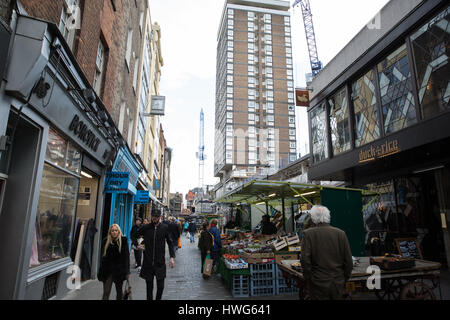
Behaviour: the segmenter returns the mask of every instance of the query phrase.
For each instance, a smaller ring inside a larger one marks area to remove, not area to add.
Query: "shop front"
[[[107,236],[108,228],[113,224],[118,224],[120,227],[123,235],[127,237],[129,241],[129,245],[131,245],[130,232],[133,225],[134,205],[134,199],[137,193],[137,189],[139,176],[143,168],[134,157],[127,147],[123,146],[119,150],[113,166],[111,172],[116,173],[128,173],[128,181],[125,188],[122,190],[105,193],[105,218],[103,221],[102,234],[103,238]]]
[[[58,299],[77,286],[81,273],[86,280],[95,274],[98,262],[96,258],[101,236],[95,230],[101,227],[103,207],[103,188],[105,173],[112,164],[118,144],[117,137],[112,134],[114,125],[101,102],[93,92],[56,25],[27,16],[17,16],[15,20],[12,46],[7,65],[6,84],[0,93],[0,113],[6,124],[0,126],[0,132],[5,142],[1,151],[2,197],[0,220],[0,241],[4,244],[0,253],[0,264],[2,265],[0,299]],[[73,273],[78,277],[72,281]],[[78,230],[78,224],[85,227]]]
[[[364,216],[366,232],[366,248],[374,255],[388,253],[400,253],[399,239],[411,239],[418,242],[421,258],[447,264],[450,260],[450,236],[447,226],[450,216],[450,127],[450,77],[449,49],[450,35],[450,8],[446,2],[434,0],[420,3],[398,24],[386,33],[344,72],[334,79],[329,71],[340,68],[334,63],[320,74],[320,80],[313,80],[312,87],[318,88],[318,83],[329,76],[329,83],[316,91],[311,101],[311,106],[308,110],[310,125],[311,164],[308,175],[310,180],[335,181],[345,181],[347,186],[369,189],[381,195],[376,199],[365,200]],[[394,14],[395,6],[387,6],[381,13],[381,19]],[[362,46],[365,40],[358,36],[351,41]],[[339,57],[350,53],[350,47],[340,52]]]

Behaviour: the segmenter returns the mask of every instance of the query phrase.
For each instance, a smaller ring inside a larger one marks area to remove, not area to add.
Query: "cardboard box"
[[[274,247],[276,251],[279,251],[288,246],[288,245],[285,238],[284,237],[280,239],[279,239],[274,243],[273,244]]]
[[[287,237],[286,239],[287,243],[289,246],[292,245],[299,243],[300,243],[300,240],[297,234],[295,234],[295,235]]]
[[[281,263],[282,260],[299,260],[299,253],[297,252],[290,252],[286,250],[284,251],[279,251],[275,253],[275,262],[277,263]]]

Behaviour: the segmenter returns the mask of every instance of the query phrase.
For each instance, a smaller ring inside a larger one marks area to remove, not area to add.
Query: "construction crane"
[[[309,0],[295,0],[293,7],[294,8],[300,4],[302,11],[307,44],[309,53],[311,67],[313,78],[323,69],[322,63],[319,59],[317,50],[316,41],[313,22],[311,9]]]
[[[199,147],[198,151],[196,155],[199,160],[199,187],[201,191],[202,189],[202,196],[203,194],[203,189],[204,169],[204,160],[206,159],[204,142],[204,114],[203,109],[201,109],[200,116],[200,126],[199,143]]]

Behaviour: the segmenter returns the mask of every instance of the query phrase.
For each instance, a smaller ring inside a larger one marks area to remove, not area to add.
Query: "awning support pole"
[[[308,200],[308,199],[301,195],[298,191],[291,187],[293,186],[289,185],[289,187],[290,187],[292,191],[298,195],[304,200],[311,205],[313,205],[313,203]]]

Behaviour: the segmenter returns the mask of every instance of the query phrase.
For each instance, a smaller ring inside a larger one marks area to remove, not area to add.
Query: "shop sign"
[[[397,139],[393,140],[388,140],[382,144],[376,145],[372,145],[369,147],[363,148],[359,153],[359,163],[364,163],[395,154],[401,151],[399,144]]]
[[[123,172],[111,171],[113,172],[108,172],[106,173],[105,184],[105,192],[108,193],[128,193],[129,176],[129,172]]]
[[[135,204],[148,204],[149,202],[149,191],[141,190],[137,190],[137,192],[134,201]]]
[[[160,96],[152,95],[151,98],[151,110],[150,115],[164,115],[165,107],[165,96]]]
[[[83,121],[81,121],[78,115],[75,115],[72,120],[69,127],[69,130],[74,132],[75,135],[85,144],[91,149],[96,152],[101,141],[96,136],[88,127]]]
[[[309,93],[307,89],[297,89],[295,90],[296,100],[296,106],[309,107]]]

